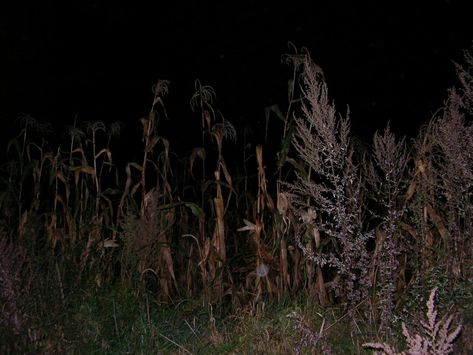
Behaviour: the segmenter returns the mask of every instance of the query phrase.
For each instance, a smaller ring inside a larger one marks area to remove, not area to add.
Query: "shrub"
[[[437,290],[435,287],[431,292],[427,304],[426,321],[420,321],[421,331],[419,334],[412,334],[402,322],[402,332],[405,338],[407,349],[397,354],[391,345],[384,343],[366,343],[362,345],[366,348],[378,350],[374,354],[383,354],[392,355],[396,354],[429,355],[448,354],[454,351],[453,344],[460,333],[463,326],[459,325],[452,331],[452,325],[453,315],[450,315],[446,318],[438,319],[434,301]]]
[[[329,99],[327,86],[319,67],[313,63],[310,57],[306,55],[303,66],[303,94],[302,115],[295,118],[296,128],[293,143],[298,156],[305,166],[297,171],[295,182],[288,185],[296,215],[301,223],[301,230],[309,230],[309,235],[320,235],[323,244],[335,244],[339,252],[314,253],[305,248],[299,237],[298,243],[308,258],[320,266],[328,265],[336,269],[337,277],[333,283],[337,294],[346,296],[350,310],[367,297],[369,282],[367,268],[368,257],[366,245],[370,235],[363,230],[363,182],[358,168],[353,160],[353,150],[349,141],[350,127],[348,115],[344,117],[338,115],[335,106]]]

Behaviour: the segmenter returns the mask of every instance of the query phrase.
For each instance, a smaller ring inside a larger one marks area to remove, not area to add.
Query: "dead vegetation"
[[[267,306],[302,293],[322,307],[342,307],[342,319],[369,324],[378,341],[394,336],[396,326],[392,321],[435,286],[441,291],[443,303],[460,311],[471,295],[473,275],[473,130],[471,122],[471,55],[466,56],[468,68],[457,67],[462,87],[450,90],[444,106],[412,142],[396,137],[389,127],[374,136],[371,151],[356,152],[351,138],[349,115],[341,116],[329,97],[324,75],[305,50],[295,51],[284,58],[295,68],[285,116],[276,106],[268,110],[267,120],[278,115],[283,125],[276,175],[266,171],[268,156],[262,144],[252,148],[249,157],[245,146],[244,176],[235,176],[236,162],[226,163],[225,154],[237,137],[234,126],[215,108],[215,89],[197,82],[190,104],[201,124],[200,143],[185,158],[173,155],[173,140],[161,136],[160,121],[166,117],[167,80],[157,82],[149,114],[142,119],[141,159],[117,167],[111,146],[119,126],[93,122],[68,128],[68,140],[55,147],[48,145],[44,126],[30,117],[23,118],[19,135],[7,143],[10,161],[4,164],[1,175],[0,218],[3,226],[0,237],[0,296],[2,301],[1,332],[8,341],[1,346],[9,351],[28,346],[44,349],[74,348],[64,333],[67,321],[40,319],[53,302],[58,307],[50,316],[65,312],[77,289],[89,293],[114,285],[157,307],[172,306],[189,299],[198,300],[207,312],[216,344],[222,341],[214,318],[239,312],[260,318]],[[306,347],[329,349],[326,339],[332,326],[323,322],[318,333],[313,333],[298,313],[293,314]],[[55,322],[54,334],[45,331],[48,321]],[[113,327],[119,332],[117,319]]]

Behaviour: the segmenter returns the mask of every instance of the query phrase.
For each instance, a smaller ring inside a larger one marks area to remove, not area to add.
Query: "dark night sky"
[[[324,70],[330,93],[340,111],[344,112],[349,104],[354,132],[367,137],[390,121],[396,132],[414,134],[422,120],[427,118],[443,103],[447,88],[457,83],[452,60],[463,61],[463,50],[470,48],[473,38],[472,16],[462,1],[432,1],[425,5],[383,5],[360,2],[314,1],[300,2],[313,5],[302,5],[295,1],[274,5],[274,1],[198,2],[148,2],[154,4],[129,6],[128,2],[83,0],[75,2],[64,1],[59,5],[48,2],[2,2],[0,13],[0,117],[3,134],[12,134],[13,120],[21,113],[27,113],[41,120],[55,122],[59,125],[71,123],[76,113],[80,120],[124,121],[133,126],[150,109],[152,84],[158,79],[171,80],[167,111],[174,126],[181,130],[192,117],[188,106],[196,78],[216,88],[219,110],[238,128],[251,121],[255,127],[263,125],[265,106],[279,102],[284,107],[290,70],[281,61],[281,55],[288,52],[287,41],[308,48],[313,58]]]

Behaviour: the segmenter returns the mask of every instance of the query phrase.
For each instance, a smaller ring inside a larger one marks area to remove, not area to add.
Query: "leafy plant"
[[[453,352],[453,343],[461,332],[462,326],[458,325],[452,329],[453,316],[451,314],[446,318],[438,319],[437,311],[435,308],[435,298],[437,290],[435,287],[431,292],[427,304],[426,321],[420,321],[422,332],[413,334],[408,329],[404,323],[402,323],[402,332],[405,338],[407,348],[404,352],[397,353],[391,345],[384,343],[367,343],[363,344],[364,347],[382,351],[380,352],[376,351],[375,354],[384,354],[388,355],[403,354],[429,355],[444,354],[449,354]]]

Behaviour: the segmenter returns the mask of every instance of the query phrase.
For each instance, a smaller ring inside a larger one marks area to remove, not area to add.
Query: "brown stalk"
[[[283,293],[287,291],[289,287],[291,281],[289,273],[288,257],[287,252],[287,246],[285,238],[281,238],[280,245],[280,270],[279,270],[281,277],[280,293]]]
[[[430,203],[426,203],[426,209],[427,213],[431,219],[438,231],[441,237],[445,240],[449,237],[449,233],[443,222],[442,218],[440,216],[434,209]]]
[[[316,269],[316,285],[317,293],[319,300],[320,304],[323,306],[330,304],[330,303],[326,289],[323,275],[321,266],[317,264]],[[317,251],[320,247],[321,241],[320,237],[320,233],[318,229],[314,227],[312,231]]]

